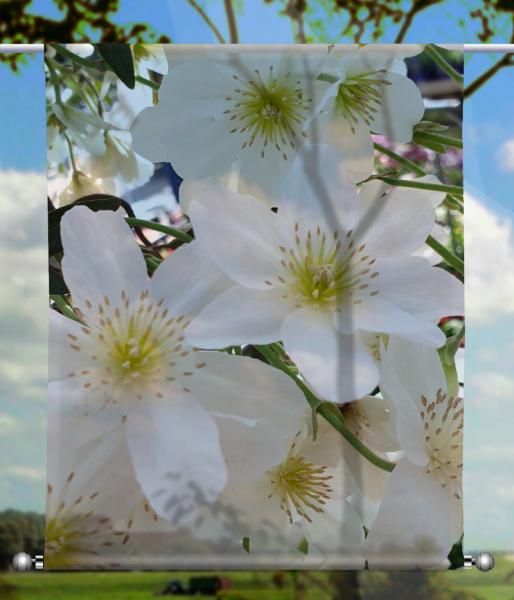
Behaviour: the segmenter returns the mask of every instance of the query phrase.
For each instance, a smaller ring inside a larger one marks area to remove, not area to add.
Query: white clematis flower
[[[187,332],[191,343],[203,348],[220,348],[233,344],[283,341],[286,351],[318,394],[325,399],[341,403],[358,398],[371,391],[378,382],[378,370],[369,347],[363,339],[362,332],[400,336],[433,347],[440,347],[446,339],[436,324],[442,316],[463,313],[463,286],[456,278],[441,269],[431,267],[427,260],[410,256],[424,241],[433,228],[435,211],[425,197],[405,188],[394,188],[387,197],[370,201],[358,198],[354,186],[346,183],[339,174],[344,168],[334,151],[324,146],[305,146],[295,161],[285,185],[285,192],[276,214],[251,197],[237,194],[215,183],[185,184],[184,190],[197,240],[232,281],[232,287],[210,303],[195,319]]]
[[[384,197],[394,189],[381,180],[373,179],[358,186],[359,197],[368,202]],[[435,211],[442,204],[446,196],[446,192],[440,192],[429,190],[419,189],[415,189],[414,193],[419,197],[425,197],[432,205]],[[433,267],[441,262],[441,257],[430,247],[425,243],[412,255],[426,258]],[[445,246],[448,244],[449,234],[443,226],[435,221],[431,234],[435,239]],[[426,175],[412,180],[420,183],[441,184],[438,178],[433,175]]]
[[[48,183],[48,190],[51,200],[56,208],[66,206],[83,197],[95,194],[103,194],[113,192],[115,188],[111,187],[108,182],[99,178],[90,176],[81,171],[72,171],[71,176],[67,179],[60,177],[55,177]]]
[[[105,154],[98,156],[93,155],[86,160],[85,170],[95,176],[103,179],[117,177],[122,179],[125,183],[129,183],[134,188],[145,184],[153,174],[154,170],[154,165],[149,161],[139,156],[133,151],[131,135],[128,131],[107,131],[105,134],[105,141],[106,149]]]
[[[47,469],[48,483],[45,560],[45,567],[51,569],[96,569],[157,568],[169,565],[168,551],[172,544],[172,535],[176,529],[171,522],[161,518],[154,512],[142,491],[130,460],[123,423],[113,423],[110,419],[96,420],[94,436],[87,420],[77,415],[75,401],[82,392],[78,389],[70,403],[70,396],[59,396],[54,393],[48,407],[48,437]]]
[[[64,44],[65,48],[69,51],[82,58],[87,58],[93,54],[95,50],[94,45],[87,43],[71,43],[67,44]]]
[[[403,59],[420,53],[423,47],[419,45],[407,46],[345,45],[333,47],[324,66],[324,71],[339,81],[331,91],[331,99],[323,105],[322,117],[318,120],[320,132],[320,140],[338,149],[346,159],[346,175],[354,182],[363,181],[373,170],[374,162],[372,133],[385,135],[398,143],[411,141],[414,125],[423,118],[424,106],[421,94],[415,83],[406,76],[406,67]]]
[[[81,418],[73,413],[73,404],[68,397],[58,397],[54,394],[48,408],[48,453],[45,552],[45,567],[51,570],[74,569],[110,569],[125,566],[116,561],[126,560],[128,552],[132,554],[131,529],[148,529],[156,514],[143,511],[146,502],[127,456],[126,449],[118,447],[114,453],[112,441],[107,439],[118,431],[118,442],[123,439],[120,433],[120,426],[112,427],[108,420],[97,423],[106,429],[96,428],[96,438]],[[162,532],[166,531],[166,523],[158,523]]]
[[[376,396],[366,396],[360,399],[347,403],[340,408],[347,427],[363,444],[377,455],[386,460],[390,460],[400,449],[394,430],[394,426],[391,413],[391,403],[386,399]],[[349,499],[361,516],[364,525],[368,528],[376,516],[390,473],[376,466],[366,459],[349,444],[343,440],[344,458],[353,475],[357,489]]]
[[[305,50],[284,46],[280,51],[263,49],[251,54],[241,52],[233,48],[204,48],[186,51],[170,46],[166,48],[170,67],[159,91],[159,104],[155,107],[144,110],[135,120],[132,130],[135,151],[154,162],[167,160],[182,178],[229,177],[234,167],[239,173],[241,185],[256,186],[272,196],[280,186],[295,154],[309,134],[313,109],[318,106],[328,87],[314,84],[328,53],[327,47]]]
[[[463,409],[461,399],[450,396],[447,391],[444,373],[436,351],[407,341],[391,338],[383,355],[381,371],[381,387],[384,394],[394,403],[396,433],[404,455],[390,476],[379,511],[365,542],[364,553],[371,567],[426,568],[436,566],[445,560],[453,544],[457,542],[462,534],[462,469]]]
[[[104,135],[105,131],[119,128],[106,122],[99,116],[80,109],[68,102],[56,102],[51,108],[51,112],[60,123],[60,127],[65,131],[76,145],[86,152],[97,155],[104,154],[106,149]]]
[[[221,432],[222,445],[228,468],[228,484],[220,499],[237,510],[245,524],[239,532],[250,539],[250,560],[256,564],[272,555],[307,564],[343,565],[347,568],[362,568],[364,563],[360,550],[364,537],[362,523],[355,508],[345,498],[357,490],[343,457],[343,439],[325,420],[319,419],[317,437],[313,442],[310,411],[304,409],[287,415],[278,413],[271,407],[262,412],[263,420],[250,429],[244,437],[237,434],[237,424],[226,419],[218,419]],[[269,448],[269,423],[287,433],[281,447]],[[307,557],[303,557],[296,547],[305,538],[308,543]],[[263,454],[266,458],[265,464],[257,464],[254,456]]]
[[[64,253],[62,264],[64,277],[82,317],[82,325],[52,311],[50,337],[50,403],[56,398],[69,398],[78,415],[84,417],[84,427],[94,436],[108,424],[122,424],[131,461],[142,489],[157,514],[166,517],[191,506],[197,494],[207,501],[214,499],[226,485],[226,467],[219,446],[219,434],[210,411],[255,417],[266,403],[275,403],[287,412],[292,404],[305,401],[291,379],[258,361],[221,353],[197,351],[185,341],[185,330],[192,316],[226,287],[226,278],[209,260],[197,243],[183,246],[166,259],[149,281],[143,256],[121,211],[95,213],[83,206],[71,208],[62,218],[61,231]]]

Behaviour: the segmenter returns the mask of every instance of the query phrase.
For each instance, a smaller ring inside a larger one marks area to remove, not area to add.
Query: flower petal
[[[464,286],[455,276],[440,268],[432,267],[428,261],[420,257],[407,257],[399,259],[393,258],[379,259],[375,265],[376,269],[380,274],[376,281],[380,291],[380,295],[404,311],[420,319],[429,320],[438,320],[444,316],[464,315]]]
[[[166,303],[175,315],[196,315],[225,290],[234,284],[212,261],[199,242],[195,241],[180,247],[164,260],[153,275],[150,286],[151,295],[156,299],[165,298]]]
[[[105,295],[112,301],[118,301],[123,289],[129,298],[137,296],[148,287],[149,282],[144,259],[140,249],[124,219],[124,211],[102,211],[94,212],[85,206],[76,206],[65,213],[61,220],[61,236],[64,252],[62,267],[65,280],[73,296],[73,301],[85,315],[94,319],[98,317],[96,310],[97,306],[104,303]],[[88,307],[88,300],[92,307]]]
[[[390,373],[395,373],[395,378],[409,398],[411,403],[415,402],[416,408],[422,409],[421,399],[422,395],[432,400],[436,397],[438,390],[446,391],[446,381],[443,369],[437,352],[430,348],[394,336],[389,339],[386,350],[382,352],[381,381],[386,370]],[[397,395],[393,389],[389,390],[383,380],[382,383],[386,393],[395,405],[399,403],[395,400]]]
[[[288,427],[286,422],[303,420],[306,404],[304,396],[292,379],[277,369],[261,361],[249,357],[235,356],[220,352],[198,351],[195,356],[204,364],[195,371],[193,376],[187,378],[187,383],[193,394],[199,398],[205,408],[211,412],[255,420],[262,419],[279,422],[281,427],[295,432],[299,430],[297,423]]]
[[[183,379],[184,383],[208,411],[216,415],[222,436],[221,441],[225,458],[230,467],[231,483],[242,478],[247,479],[256,473],[263,474],[265,470],[281,461],[289,441],[299,429],[299,422],[303,423],[306,406],[305,398],[293,380],[280,371],[258,360],[249,357],[233,356],[219,352],[198,352],[197,356],[204,366],[195,370],[194,375]],[[260,446],[262,450],[253,452]]]
[[[331,51],[327,63],[329,66],[339,66],[339,69],[344,71],[347,77],[362,75],[364,73],[381,69],[389,69],[394,66],[397,61],[419,54],[423,51],[423,45],[419,44],[407,44],[374,46],[373,44],[362,46],[356,44],[345,45],[336,45]]]
[[[432,231],[435,223],[435,215],[433,207],[426,194],[413,193],[410,188],[394,187],[384,196],[380,197],[383,189],[379,190],[379,196],[375,199],[361,195],[361,211],[358,228],[354,233],[353,237],[366,245],[366,253],[376,258],[381,257],[410,254],[419,248],[425,241]]]
[[[211,349],[222,348],[232,345],[255,344],[264,344],[278,341],[281,337],[280,328],[289,310],[289,304],[278,294],[273,291],[248,289],[236,284],[220,295],[204,308],[202,312],[192,321],[187,330],[188,341],[196,347]]]
[[[379,89],[381,100],[379,110],[372,116],[371,129],[374,133],[385,135],[399,143],[406,143],[412,141],[413,126],[422,119],[425,110],[420,90],[412,80],[396,73],[389,72],[381,76],[390,85],[381,85]]]
[[[225,486],[227,476],[225,463],[221,453],[218,430],[212,418],[192,395],[185,394],[181,397],[174,396],[133,405],[127,416],[126,433],[128,446],[139,483],[156,513],[176,523],[184,511],[192,511],[196,501],[200,500],[209,502],[215,499]]]
[[[378,381],[378,371],[370,355],[361,345],[356,337],[339,335],[334,327],[330,313],[308,309],[301,309],[289,314],[282,327],[282,337],[286,351],[296,364],[308,382],[323,399],[338,403],[348,402],[369,392],[375,387]]]
[[[339,568],[352,569],[364,569],[364,559],[362,555],[361,548],[364,541],[364,531],[361,519],[356,509],[347,501],[328,502],[321,514],[316,516],[311,523],[305,523],[303,527],[307,539],[321,552],[333,561],[334,555],[336,555]]]
[[[399,444],[394,431],[392,412],[393,408],[389,400],[376,396],[365,396],[362,398],[355,400],[346,407],[351,415],[356,415],[350,420],[346,418],[347,424],[365,445],[374,451],[380,453],[394,452],[400,450]],[[353,430],[352,423],[361,427]]]
[[[364,122],[351,123],[338,115],[335,111],[331,110],[329,114],[319,116],[315,123],[319,123],[320,135],[320,140],[337,150],[340,154],[343,160],[342,164],[346,179],[353,183],[357,183],[367,178],[374,171],[373,141],[368,127]]]
[[[240,195],[213,182],[209,189],[201,185],[201,195],[196,196],[189,206],[189,212],[198,241],[216,264],[230,277],[242,285],[254,289],[266,289],[267,285],[264,281],[272,279],[278,275],[281,257],[279,245],[289,246],[284,232],[289,229],[280,216],[267,209],[252,197]]]
[[[94,361],[89,353],[83,351],[82,341],[87,343],[87,339],[83,333],[81,325],[77,322],[60,314],[54,310],[50,310],[50,316],[49,339],[49,372],[48,376],[50,381],[68,378],[69,374],[84,369],[88,369],[95,366]],[[77,351],[75,348],[81,348]]]
[[[376,296],[372,297],[363,297],[361,304],[348,304],[341,308],[341,312],[334,313],[334,325],[343,334],[350,334],[354,331],[360,330],[370,332],[396,335],[408,339],[436,348],[444,344],[446,338],[435,322],[420,319],[402,310],[389,301]]]
[[[347,231],[353,228],[359,206],[359,201],[355,186],[347,182],[345,178],[345,162],[337,152],[330,146],[318,144],[304,144],[302,148],[298,153],[284,182],[284,190],[279,207],[279,214],[286,214],[289,221],[303,223],[313,223],[333,229],[338,226]]]
[[[384,395],[391,401],[395,408],[394,414],[396,434],[401,447],[405,452],[410,461],[421,466],[427,464],[428,458],[425,442],[426,433],[423,428],[420,414],[425,408],[422,401],[423,396],[431,403],[436,398],[438,390],[446,390],[445,376],[438,355],[435,350],[395,337],[390,337],[386,351],[382,352],[382,358],[380,370],[380,384]]]
[[[427,568],[437,565],[446,558],[453,544],[457,542],[462,532],[462,500],[454,498],[449,488],[443,488],[436,477],[427,475],[424,469],[414,465],[404,458],[396,467],[390,477],[383,500],[376,519],[371,528],[363,547],[364,554],[371,568],[399,568],[404,569]]]

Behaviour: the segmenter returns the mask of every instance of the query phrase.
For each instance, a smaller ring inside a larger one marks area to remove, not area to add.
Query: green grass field
[[[0,574],[0,600],[140,600],[154,598],[171,579],[178,579],[185,583],[193,573],[167,573],[135,572],[131,573],[56,573]],[[514,560],[505,556],[496,555],[497,563],[495,569],[488,573],[481,573],[474,569],[470,570],[428,574],[436,579],[441,590],[441,598],[448,598],[448,592],[468,592],[459,596],[464,600],[478,599],[483,600],[514,600]],[[292,600],[294,596],[290,575],[285,575],[286,586],[281,590],[277,590],[272,583],[272,573],[264,572],[236,572],[221,574],[232,581],[231,589],[221,593],[219,597],[228,600],[252,600],[265,598],[267,600]],[[301,600],[324,600],[331,597],[328,593],[314,586],[305,578],[306,589]],[[319,573],[315,577],[325,582],[328,575]],[[360,578],[373,577],[374,573],[362,572]],[[416,598],[416,590],[412,589],[412,599]],[[179,596],[187,600],[193,596]]]
[[[487,573],[482,573],[474,568],[471,570],[462,570],[444,573],[442,579],[449,587],[468,591],[476,595],[478,598],[486,600],[514,600],[514,555],[503,555],[495,554],[496,564],[493,570]]]

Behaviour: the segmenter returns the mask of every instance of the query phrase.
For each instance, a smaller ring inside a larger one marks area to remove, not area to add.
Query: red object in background
[[[456,316],[450,316],[442,318],[439,322],[439,326],[441,327],[448,322],[453,320],[464,321],[464,317],[460,315]],[[464,335],[459,345],[460,349],[465,347],[465,337]]]

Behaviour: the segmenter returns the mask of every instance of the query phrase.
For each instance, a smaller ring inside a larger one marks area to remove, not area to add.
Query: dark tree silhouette
[[[0,38],[3,43],[90,42],[169,42],[170,38],[164,35],[158,36],[151,27],[143,23],[120,25],[113,22],[112,18],[119,8],[120,0],[57,0],[53,0],[54,5],[62,12],[62,18],[57,20],[41,15],[32,14],[29,10],[32,0],[1,0],[0,5]],[[20,54],[0,54],[0,59],[8,62],[15,71],[26,58]],[[86,31],[92,34],[87,36]]]
[[[23,512],[9,509],[0,513],[0,570],[5,570],[11,565],[12,557],[19,552],[25,552],[33,556],[36,554],[43,554],[44,542],[45,519],[43,515],[33,512]]]

